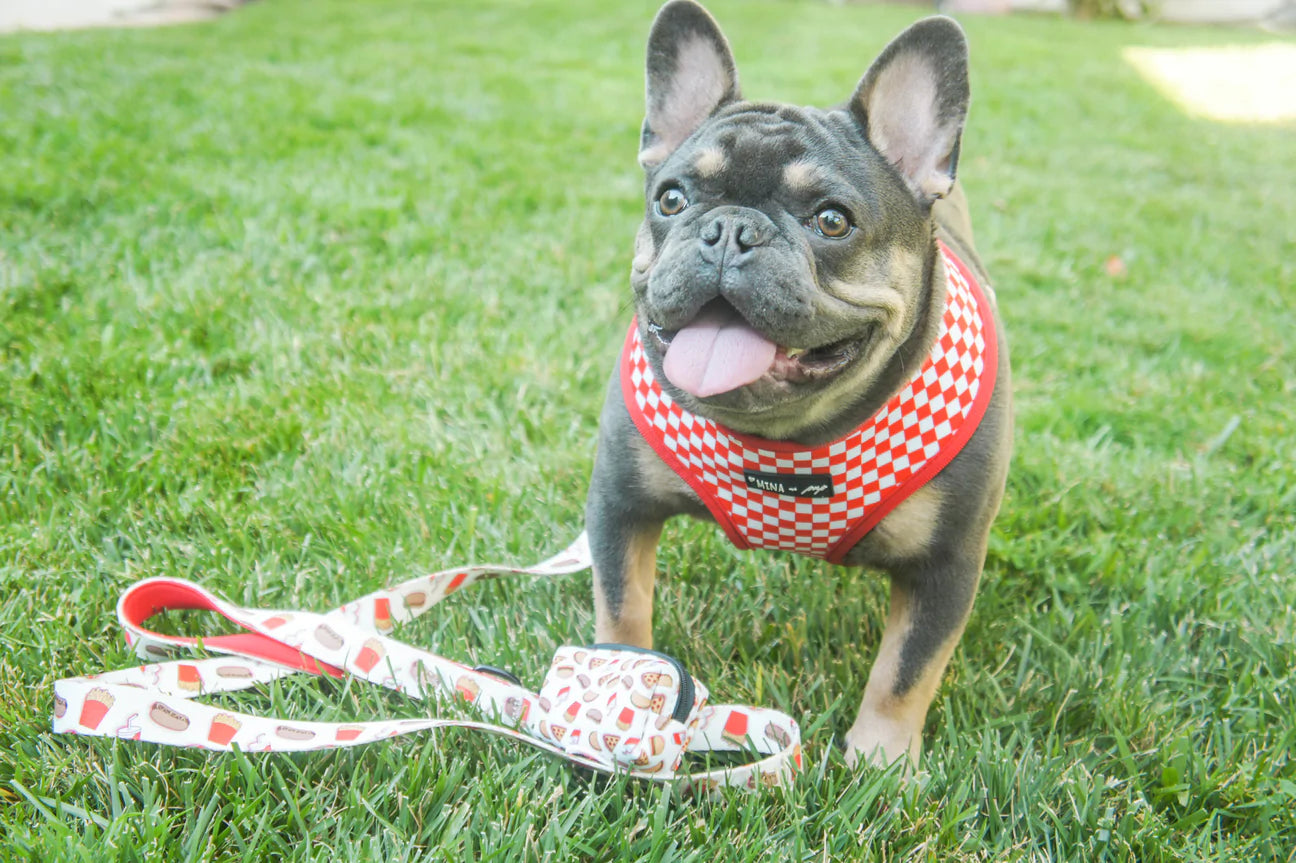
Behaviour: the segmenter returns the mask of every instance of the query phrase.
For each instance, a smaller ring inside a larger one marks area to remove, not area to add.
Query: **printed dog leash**
[[[707,705],[708,690],[671,657],[622,645],[559,648],[538,694],[485,665],[474,668],[388,637],[396,625],[417,617],[456,591],[476,581],[506,575],[550,576],[580,572],[592,565],[584,533],[565,551],[531,567],[480,566],[445,570],[368,594],[327,613],[240,608],[183,579],[155,578],[136,583],[120,598],[116,612],[129,641],[146,664],[108,673],[63,679],[55,682],[54,732],[120,738],[221,751],[308,751],[360,745],[412,733],[450,727],[473,728],[507,736],[602,772],[619,772],[659,781],[678,779],[703,791],[729,785],[751,789],[785,783],[802,765],[798,723],[779,711],[734,705]],[[353,676],[418,699],[438,701],[449,698],[473,707],[483,720],[439,718],[322,722],[267,717],[200,703],[197,696],[241,690],[301,672],[336,677]],[[143,625],[152,615],[169,610],[216,611],[246,632],[202,638],[158,634]],[[749,751],[765,756],[749,764],[688,774],[678,772],[685,753]],[[221,655],[205,659],[157,661],[179,647]]]

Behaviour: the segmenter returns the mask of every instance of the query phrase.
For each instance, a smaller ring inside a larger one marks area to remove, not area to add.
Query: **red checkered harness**
[[[693,488],[736,547],[791,551],[839,563],[854,545],[892,510],[945,467],[970,439],[990,401],[998,363],[992,310],[972,273],[944,244],[939,245],[947,278],[947,295],[940,333],[922,367],[886,404],[860,426],[835,441],[813,447],[743,435],[683,409],[661,389],[642,348],[637,326],[632,323],[622,355],[621,380],[625,403],[640,432],[661,458]]]

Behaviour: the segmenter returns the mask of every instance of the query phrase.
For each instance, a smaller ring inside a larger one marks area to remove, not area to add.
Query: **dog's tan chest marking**
[[[943,495],[929,485],[916,490],[877,525],[873,532],[873,540],[878,543],[884,557],[894,560],[906,560],[918,557],[929,549],[939,523]]]

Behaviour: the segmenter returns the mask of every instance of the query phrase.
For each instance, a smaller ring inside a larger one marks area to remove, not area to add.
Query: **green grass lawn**
[[[1292,861],[1296,839],[1296,289],[1294,128],[1219,125],[1184,116],[1121,61],[1121,48],[1273,41],[1257,32],[1089,24],[1041,18],[970,19],[974,103],[961,166],[1012,343],[1018,416],[1015,462],[974,616],[928,721],[924,777],[846,768],[833,743],[852,721],[886,610],[885,581],[805,560],[736,553],[708,525],[672,524],[662,554],[656,639],[708,681],[715,699],[773,705],[801,717],[811,766],[792,789],[707,803],[682,801],[657,785],[590,780],[523,746],[464,732],[312,755],[224,756],[49,734],[53,679],[132,663],[112,615],[117,595],[142,576],[187,576],[240,603],[325,609],[379,586],[463,561],[529,563],[557,550],[579,530],[603,386],[628,321],[628,260],[641,205],[636,153],[649,5],[567,0],[442,3],[264,0],[216,22],[170,29],[0,36],[0,860],[553,860]],[[749,95],[825,105],[843,100],[877,50],[917,14],[914,8],[716,0]],[[554,646],[592,638],[589,580],[488,583],[400,632],[445,654],[514,668],[535,686]],[[364,688],[295,680],[231,702],[305,718],[418,715],[418,706]]]

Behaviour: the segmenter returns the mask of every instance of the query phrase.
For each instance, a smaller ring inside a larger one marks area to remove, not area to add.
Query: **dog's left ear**
[[[889,44],[865,74],[851,99],[850,110],[864,127],[870,143],[895,166],[918,198],[926,203],[950,193],[955,177],[961,136],[969,100],[967,41],[961,28],[953,19],[939,16],[918,21]]]

